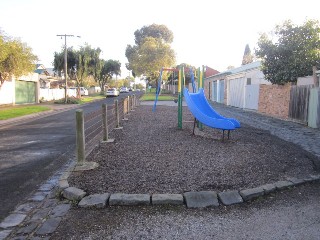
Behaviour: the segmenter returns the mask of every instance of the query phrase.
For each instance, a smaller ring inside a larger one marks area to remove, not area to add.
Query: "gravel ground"
[[[301,186],[259,199],[253,202],[225,207],[202,209],[186,209],[182,207],[169,207],[165,206],[159,207],[110,207],[98,210],[72,208],[52,236],[50,240],[71,239],[150,239],[202,239],[255,240],[272,240],[276,239],[289,240],[320,240],[320,222],[319,218],[320,210],[320,182]]]
[[[74,174],[69,179],[69,184],[87,191],[88,194],[109,192],[138,193],[182,193],[188,191],[212,190],[219,191],[241,189],[259,186],[267,183],[271,183],[291,177],[302,177],[315,173],[313,168],[312,159],[315,157],[296,145],[269,134],[268,131],[261,130],[242,124],[242,128],[232,131],[230,140],[221,141],[222,131],[206,128],[202,131],[196,131],[196,136],[192,136],[193,118],[186,107],[183,111],[183,130],[177,130],[177,107],[158,106],[155,114],[151,110],[151,106],[140,106],[128,116],[129,121],[122,121],[124,129],[113,131],[110,135],[116,139],[116,143],[102,145],[88,157],[88,161],[94,161],[100,164],[99,168],[92,171]]]

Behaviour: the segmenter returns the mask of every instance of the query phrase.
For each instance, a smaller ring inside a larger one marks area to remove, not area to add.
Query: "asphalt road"
[[[108,98],[99,101],[84,105],[65,111],[39,118],[36,117],[27,119],[18,123],[9,123],[5,126],[0,126],[0,209],[0,223],[17,205],[26,201],[30,194],[46,180],[62,167],[67,161],[74,158],[75,146],[75,111],[80,108],[84,110],[84,113],[94,111],[100,108],[103,103],[112,104],[116,98]],[[133,94],[131,93],[123,93],[118,97],[123,97]]]

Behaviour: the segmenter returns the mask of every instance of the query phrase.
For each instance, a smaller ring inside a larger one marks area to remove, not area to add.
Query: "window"
[[[251,78],[247,78],[247,85],[251,85]]]

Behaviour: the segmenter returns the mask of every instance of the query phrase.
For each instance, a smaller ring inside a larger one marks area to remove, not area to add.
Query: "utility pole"
[[[61,37],[61,40],[63,36],[65,39],[65,43],[64,60],[64,69],[65,85],[65,103],[67,103],[67,87],[68,89],[67,80],[67,41],[67,37],[74,37],[74,35],[61,34],[63,35],[55,35]],[[80,36],[76,36],[79,37],[80,39]]]

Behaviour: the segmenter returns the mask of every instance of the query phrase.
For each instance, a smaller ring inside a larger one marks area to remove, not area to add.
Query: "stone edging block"
[[[256,187],[258,188],[254,188],[242,190],[241,189],[240,194],[244,201],[248,201],[253,199],[264,195],[264,189],[261,187]]]
[[[243,202],[243,200],[241,196],[238,191],[228,191],[224,192],[218,193],[219,200],[225,205],[231,205],[241,203]]]
[[[69,187],[63,190],[63,196],[67,199],[73,201],[78,201],[82,199],[86,194],[87,193],[82,190],[74,187]]]
[[[190,208],[200,208],[211,207],[215,207],[219,206],[218,197],[217,198],[217,193],[213,191],[201,191],[197,192],[187,192],[183,194],[185,198],[187,207]]]
[[[183,205],[184,201],[183,196],[182,194],[153,194],[152,197],[152,204],[155,205]]]
[[[111,194],[111,195],[109,199],[109,205],[122,205],[126,206],[139,205],[150,205],[151,202],[149,194],[130,194],[120,193]]]
[[[86,208],[91,207],[98,208],[102,208],[106,207],[107,202],[110,196],[110,193],[106,193],[102,194],[95,194],[87,196],[83,198],[82,199],[77,206]]]

